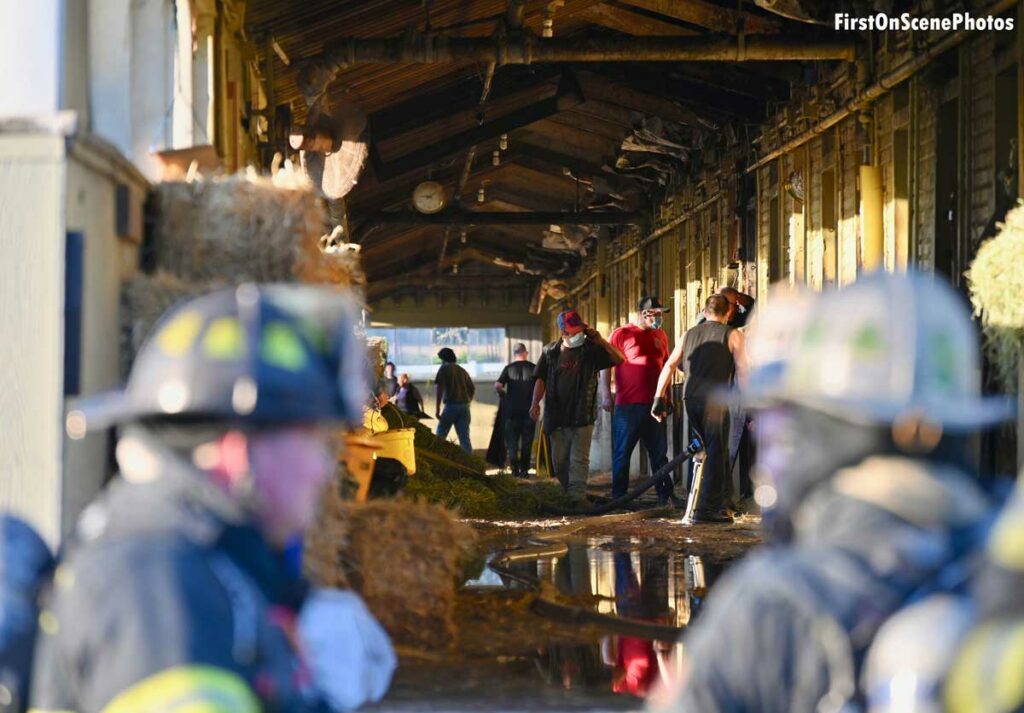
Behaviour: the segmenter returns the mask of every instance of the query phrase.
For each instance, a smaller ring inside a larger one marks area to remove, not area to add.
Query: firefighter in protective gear
[[[979,619],[966,637],[947,678],[944,693],[946,709],[950,713],[1002,713],[1024,710],[1024,678],[1021,674],[1021,663],[1024,659],[1024,480],[1018,477],[1016,489],[995,523],[985,547],[985,563],[971,588]]]
[[[944,709],[941,693],[943,684],[959,645],[974,620],[974,607],[968,596],[938,592],[902,609],[887,620],[877,634],[865,661],[862,688],[865,694],[868,713],[942,713]]]
[[[687,632],[684,672],[660,698],[661,708],[676,711],[837,711],[860,699],[860,667],[877,629],[949,563],[973,547],[991,508],[967,464],[965,438],[975,429],[1012,417],[1012,407],[1006,399],[982,399],[977,381],[978,348],[968,312],[948,286],[917,274],[878,274],[817,298],[775,377],[763,371],[765,363],[754,363],[751,375],[766,377],[760,387],[746,390],[756,408],[760,482],[772,487],[761,495],[772,504],[778,525],[776,543],[750,555],[715,586],[700,620]],[[772,307],[771,297],[758,305],[755,323]]]
[[[68,413],[65,426],[72,439],[115,424],[121,429],[116,451],[121,474],[82,515],[53,578],[52,597],[40,614],[40,639],[34,672],[32,707],[38,711],[120,712],[175,711],[344,711],[384,695],[396,661],[387,636],[353,593],[313,593],[283,559],[282,552],[312,521],[321,489],[333,472],[335,457],[325,425],[360,421],[366,385],[365,360],[354,338],[354,303],[341,293],[311,287],[244,285],[194,299],[170,311],[139,352],[124,391],[81,400]],[[319,622],[347,632],[344,647],[311,634],[322,629]]]

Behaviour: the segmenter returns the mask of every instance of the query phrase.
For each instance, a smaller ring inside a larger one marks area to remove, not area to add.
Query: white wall
[[[59,134],[7,134],[0,134],[0,330],[0,456],[0,511],[13,511],[27,516],[51,544],[56,543],[60,532],[63,362],[64,156],[64,136]]]
[[[68,159],[66,215],[67,230],[81,232],[84,240],[84,271],[79,382],[81,394],[91,394],[116,388],[120,381],[120,332],[119,309],[121,280],[136,272],[138,242],[141,238],[141,215],[147,187],[143,179],[113,147],[92,137],[84,136],[74,139]],[[108,450],[107,434],[94,434],[78,441],[64,439],[64,487],[62,495],[62,525],[65,532],[70,529],[81,510],[97,493],[110,473],[107,468]],[[117,236],[115,204],[118,184],[126,185],[132,207],[128,236]]]
[[[61,104],[61,83],[62,55],[61,48],[63,0],[34,0],[27,2],[4,0],[0,5],[0,116],[33,116],[46,115],[57,111]]]

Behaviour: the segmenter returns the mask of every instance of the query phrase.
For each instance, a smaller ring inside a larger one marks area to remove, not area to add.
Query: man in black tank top
[[[706,454],[701,491],[694,515],[695,521],[714,522],[729,522],[731,518],[726,509],[731,490],[731,476],[728,471],[729,457],[729,410],[725,404],[715,404],[716,392],[729,388],[734,381],[737,369],[745,367],[744,337],[741,332],[727,325],[731,303],[723,296],[715,293],[708,298],[704,311],[705,321],[688,330],[672,352],[660,375],[652,415],[660,421],[666,411],[664,395],[676,366],[685,373],[684,404],[691,430],[701,437]]]

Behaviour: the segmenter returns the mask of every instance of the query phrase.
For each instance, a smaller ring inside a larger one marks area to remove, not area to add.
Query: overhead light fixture
[[[478,190],[477,195],[477,203],[484,203],[486,199],[485,188],[481,185]]]
[[[508,149],[508,136],[507,132],[500,135],[499,142],[499,148],[503,151]]]
[[[499,166],[501,162],[500,155],[500,151],[496,149],[492,152],[492,166]]]
[[[542,37],[547,38],[553,38],[553,17],[548,16],[543,19],[542,32]]]
[[[460,240],[462,244],[466,244],[467,242],[467,232],[464,230],[462,230],[460,236]]]

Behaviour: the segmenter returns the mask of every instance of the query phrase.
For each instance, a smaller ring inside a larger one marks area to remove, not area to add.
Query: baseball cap
[[[653,296],[646,296],[641,298],[637,307],[637,311],[641,313],[647,310],[659,310],[665,313],[670,312],[672,309],[661,304],[657,297]]]
[[[585,324],[576,310],[565,310],[558,315],[557,320],[557,324],[560,331],[569,335],[573,335],[584,331]]]

